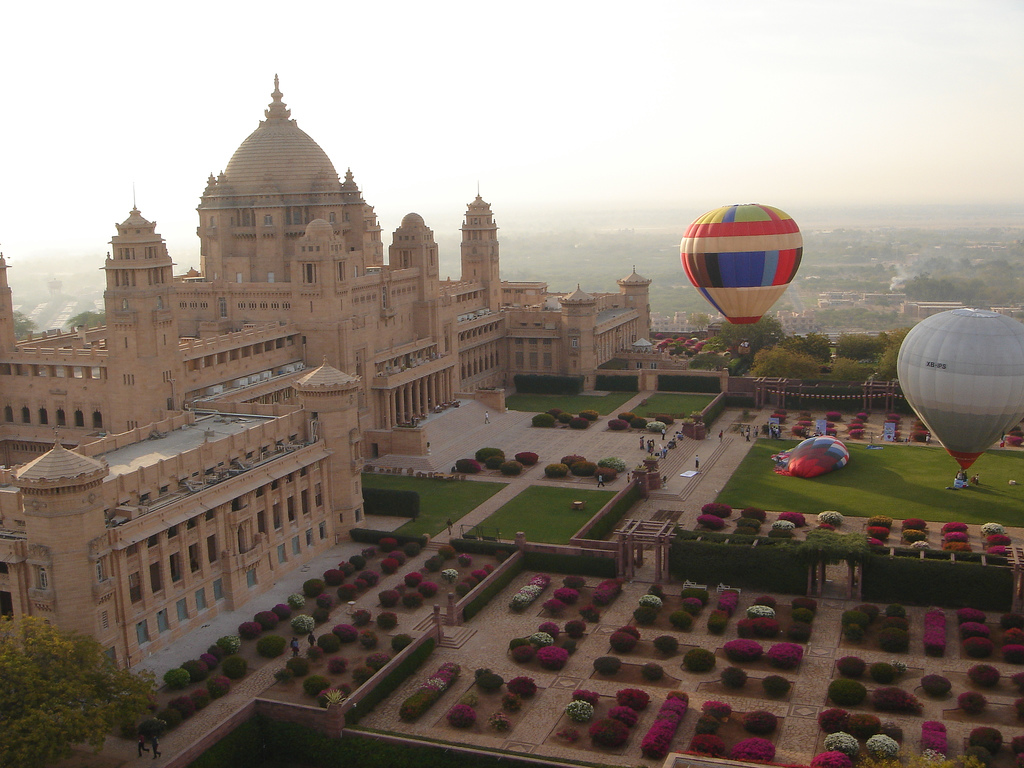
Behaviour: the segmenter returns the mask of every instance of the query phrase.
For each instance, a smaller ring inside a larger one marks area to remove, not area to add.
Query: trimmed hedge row
[[[566,555],[543,552],[523,552],[524,567],[534,571],[556,573],[570,575],[580,575],[604,578],[616,578],[616,566],[614,558],[608,558],[586,555]]]
[[[416,671],[432,652],[436,644],[434,638],[429,638],[401,662],[386,676],[355,706],[348,710],[345,714],[346,725],[350,727],[356,725],[362,716],[372,711],[376,704],[383,700]]]
[[[721,383],[719,377],[686,375],[676,375],[658,375],[657,380],[657,390],[671,392],[702,393],[721,393]]]
[[[405,517],[414,519],[418,517],[420,510],[420,494],[415,491],[364,487],[363,491],[364,509],[367,514]]]
[[[583,390],[584,376],[568,376],[533,374],[516,374],[513,379],[516,392],[526,394],[546,394],[577,395]]]
[[[590,540],[602,540],[616,528],[622,519],[632,507],[641,497],[641,490],[638,484],[634,484],[632,488],[615,504],[609,508],[599,520],[595,522],[584,538]]]
[[[500,550],[510,554],[517,550],[516,544],[511,543],[487,541],[458,538],[453,538],[449,543],[456,551],[471,554],[493,555]]]
[[[521,557],[517,562],[509,565],[508,569],[498,576],[490,579],[490,583],[465,607],[463,612],[464,620],[468,621],[487,605],[493,597],[506,587],[524,568],[524,561]]]
[[[638,377],[634,375],[610,376],[612,375],[597,374],[595,380],[595,389],[602,391],[638,392]]]
[[[967,606],[990,611],[1009,611],[1011,606],[1012,584],[1012,572],[1009,568],[961,562],[958,554],[957,562],[911,558],[875,556],[866,559],[863,571],[863,598],[873,602],[894,602],[953,607]]]
[[[715,400],[709,405],[704,414],[704,423],[709,430],[711,426],[717,420],[726,407],[726,396],[722,395]]]
[[[711,537],[705,534],[703,541],[688,540],[679,536],[670,546],[669,567],[673,576],[681,580],[687,579],[708,583],[727,583],[734,586],[752,588],[762,592],[777,592],[802,595],[806,590],[807,574],[806,566],[793,557],[793,546],[787,543],[762,546],[771,539],[760,542],[757,547],[747,546],[730,546],[727,551],[721,543],[706,541]]]
[[[262,718],[258,715],[241,724],[229,733],[221,738],[211,747],[190,764],[187,768],[233,768],[238,765],[263,765],[266,757],[266,751],[262,734]]]
[[[378,544],[381,539],[386,538],[391,538],[397,541],[399,546],[403,545],[410,542],[414,542],[424,547],[428,541],[428,537],[424,535],[417,536],[400,534],[392,531],[381,531],[372,529],[358,528],[353,528],[350,532],[351,540],[363,543]]]

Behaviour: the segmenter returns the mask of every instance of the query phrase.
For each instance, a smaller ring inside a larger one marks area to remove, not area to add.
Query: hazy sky
[[[456,229],[478,183],[502,224],[502,212],[544,204],[679,208],[681,227],[705,210],[732,202],[769,202],[797,215],[802,206],[940,203],[1019,204],[1024,198],[1024,4],[1018,0],[821,0],[621,2],[361,2],[60,3],[49,9],[19,3],[5,8],[2,64],[4,115],[0,128],[0,248],[15,265],[52,252],[102,256],[115,227],[131,208],[133,182],[142,214],[157,221],[179,266],[198,265],[195,208],[209,172],[219,172],[263,116],[276,72],[293,119],[324,148],[341,174],[350,166],[368,202],[376,206],[387,239],[405,213],[418,210],[437,232]]]

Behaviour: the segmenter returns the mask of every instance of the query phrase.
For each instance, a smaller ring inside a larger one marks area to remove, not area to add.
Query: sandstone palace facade
[[[39,615],[98,638],[118,664],[131,665],[221,610],[239,607],[272,585],[278,572],[290,570],[334,544],[362,519],[360,473],[365,460],[388,454],[423,454],[427,448],[417,420],[483,390],[510,386],[515,372],[594,376],[595,368],[649,333],[648,281],[634,272],[618,282],[616,294],[550,293],[544,283],[500,281],[498,231],[490,206],[478,196],[468,205],[462,230],[460,280],[441,280],[433,232],[415,212],[405,216],[386,249],[373,207],[366,203],[349,170],[342,180],[324,151],[291,119],[276,81],[271,103],[257,129],[239,146],[220,176],[210,176],[198,207],[202,270],[179,275],[155,224],[135,209],[116,229],[106,261],[105,326],[16,341],[6,261],[0,256],[0,473],[0,612]]]

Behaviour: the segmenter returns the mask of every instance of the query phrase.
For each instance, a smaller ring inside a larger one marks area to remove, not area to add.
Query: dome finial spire
[[[274,90],[271,95],[273,100],[266,111],[265,109],[265,116],[269,119],[288,119],[290,116],[290,112],[282,100],[283,95],[279,88],[279,77],[275,73],[274,82]]]

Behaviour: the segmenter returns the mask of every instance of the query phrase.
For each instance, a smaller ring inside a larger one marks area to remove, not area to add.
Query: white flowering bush
[[[772,523],[772,529],[783,530],[791,530],[795,529],[795,525],[792,521],[786,520],[777,520]]]
[[[440,572],[441,579],[448,583],[453,583],[457,581],[459,576],[459,572],[455,569],[445,569]]]
[[[1003,525],[993,522],[982,524],[981,529],[982,535],[986,536],[998,534],[1005,534],[1005,529]]]
[[[216,644],[229,655],[237,653],[241,647],[241,638],[236,635],[231,635],[229,636],[224,636],[218,639]]]
[[[857,739],[851,735],[845,732],[839,731],[826,736],[824,740],[824,750],[841,752],[852,758],[856,757],[859,751],[859,743]]]
[[[663,603],[662,599],[655,595],[651,594],[645,594],[639,598],[639,606],[652,607],[658,609],[662,607]]]
[[[946,756],[944,754],[933,749],[926,749],[922,751],[921,756],[926,762],[942,762],[946,760]]]
[[[746,614],[748,618],[775,618],[776,612],[772,607],[763,605],[753,605],[747,609]]]
[[[315,626],[315,622],[312,616],[304,614],[295,615],[291,620],[291,626],[294,631],[300,634],[306,634],[311,633]]]
[[[923,541],[917,541],[910,544],[911,548],[919,550],[929,549],[930,547],[927,541],[921,540]]]
[[[646,426],[647,431],[654,433],[660,433],[667,428],[666,427],[665,423],[658,421],[649,421]]]
[[[816,516],[819,523],[831,525],[835,527],[841,526],[844,520],[844,516],[837,511],[823,511]]]
[[[286,601],[289,606],[294,609],[302,609],[305,605],[306,599],[304,595],[295,593],[288,596]]]
[[[565,707],[565,714],[574,722],[581,723],[590,721],[594,715],[594,706],[588,702],[580,700],[573,700]]]
[[[554,638],[549,633],[543,632],[536,632],[528,637],[530,644],[539,647],[544,647],[552,645],[554,642]]]
[[[510,608],[517,612],[521,611],[534,602],[547,586],[550,582],[550,577],[543,574],[538,574],[531,579],[529,583],[521,588],[512,598],[510,602]]]
[[[898,743],[892,737],[882,734],[877,734],[870,737],[866,742],[865,747],[868,753],[873,757],[877,759],[891,759],[898,755],[900,748]]]
[[[616,457],[607,457],[598,461],[597,465],[600,467],[605,467],[614,469],[620,473],[626,471],[627,467],[626,462],[620,458]]]

